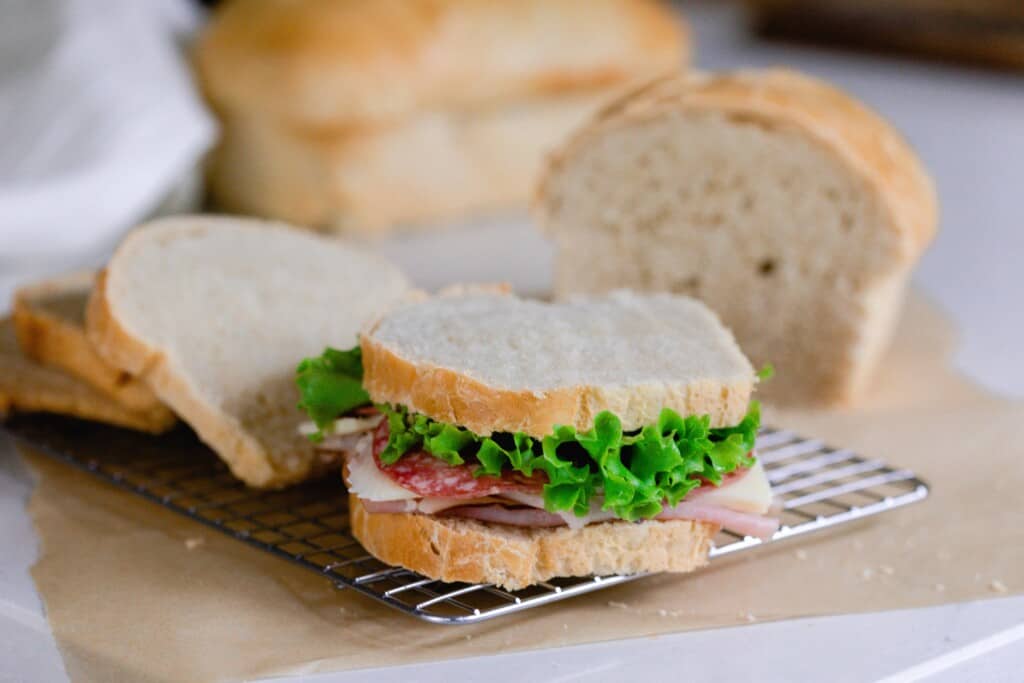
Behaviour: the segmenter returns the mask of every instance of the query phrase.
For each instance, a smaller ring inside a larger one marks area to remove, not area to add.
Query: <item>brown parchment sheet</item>
[[[76,681],[235,680],[276,674],[381,666],[573,644],[794,617],[919,607],[1024,591],[1024,449],[1017,435],[1024,422],[1024,402],[999,399],[973,385],[948,367],[956,335],[936,309],[916,295],[907,304],[895,342],[869,396],[855,409],[826,413],[766,411],[769,422],[914,469],[933,486],[929,500],[838,531],[764,548],[748,557],[734,556],[691,576],[657,576],[471,627],[442,627],[419,622],[353,593],[340,592],[314,573],[258,551],[39,454],[26,453],[40,479],[29,508],[41,540],[41,558],[32,571],[70,675]]]

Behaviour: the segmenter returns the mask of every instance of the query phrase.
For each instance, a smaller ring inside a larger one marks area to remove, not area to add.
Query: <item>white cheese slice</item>
[[[700,502],[742,512],[757,514],[763,514],[767,512],[772,502],[771,488],[760,460],[739,480],[721,487],[713,488],[702,494],[697,498]]]
[[[364,417],[344,417],[336,419],[329,428],[324,433],[342,436],[351,434],[368,431],[376,427],[383,420],[383,415],[378,414]],[[315,423],[311,421],[300,423],[298,430],[299,434],[305,436],[313,435],[319,431]]]
[[[348,474],[347,478],[349,491],[364,500],[375,501],[408,500],[418,498],[417,494],[400,486],[380,470],[374,461],[370,450],[372,446],[372,437],[368,435],[362,439],[346,460]]]

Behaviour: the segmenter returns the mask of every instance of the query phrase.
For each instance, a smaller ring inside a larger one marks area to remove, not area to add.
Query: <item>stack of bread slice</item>
[[[106,362],[88,342],[85,329],[85,310],[95,274],[91,272],[82,272],[45,281],[19,289],[14,296],[12,317],[0,322],[0,409],[9,410],[55,412],[153,433],[165,431],[175,423],[175,416],[144,383]]]

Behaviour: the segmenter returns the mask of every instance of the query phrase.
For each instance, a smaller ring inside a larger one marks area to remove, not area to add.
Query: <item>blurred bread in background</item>
[[[222,138],[209,163],[209,184],[213,199],[221,208],[345,232],[378,234],[396,226],[424,225],[526,205],[544,154],[627,83],[679,68],[689,57],[686,25],[664,3],[652,0],[237,0],[220,5],[197,45],[194,61],[201,87],[222,122]]]
[[[17,290],[14,297],[12,317],[19,345],[24,354],[39,363],[53,367],[85,382],[127,410],[148,417],[147,424],[155,431],[170,427],[175,421],[173,413],[163,405],[152,391],[135,377],[110,365],[99,356],[87,338],[85,328],[85,310],[95,277],[95,272],[83,271],[25,286]]]
[[[790,71],[774,70],[711,75],[681,75],[655,80],[608,106],[556,153],[540,185],[536,208],[541,225],[557,244],[556,296],[563,297],[624,287],[685,293],[704,300],[721,316],[755,364],[774,363],[778,374],[762,391],[767,399],[799,404],[845,404],[857,398],[889,338],[912,266],[935,232],[937,210],[933,184],[904,140],[881,118],[831,85]]]

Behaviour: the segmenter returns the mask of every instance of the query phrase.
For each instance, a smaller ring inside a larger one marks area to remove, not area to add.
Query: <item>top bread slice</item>
[[[279,487],[314,476],[335,463],[321,460],[297,429],[301,421],[294,375],[298,358],[320,354],[327,345],[355,345],[358,328],[405,295],[408,283],[395,266],[373,254],[281,224],[213,216],[180,216],[147,223],[134,231],[120,245],[97,282],[87,313],[88,336],[102,356],[117,367],[140,377],[225,460],[236,476],[255,487]]]
[[[43,365],[25,355],[17,342],[13,321],[8,317],[0,320],[0,417],[9,412],[48,412],[101,422],[145,432],[156,433],[165,431],[169,425],[167,420],[149,413],[130,410],[87,383],[56,368]]]
[[[911,268],[936,231],[937,209],[933,185],[912,150],[888,122],[825,82],[789,71],[769,70],[716,74],[676,75],[648,83],[608,106],[555,153],[540,183],[536,203],[538,220],[557,245],[556,297],[619,288],[683,293],[701,298],[721,316],[755,364],[773,362],[778,373],[765,387],[764,398],[796,404],[848,404],[861,393],[890,336]]]
[[[40,363],[58,368],[88,383],[128,410],[147,415],[153,424],[169,428],[175,423],[175,417],[147,386],[131,375],[112,366],[101,358],[87,338],[85,328],[85,311],[96,273],[89,271],[70,274],[19,288],[13,299],[13,319],[19,345],[26,355]]]
[[[399,306],[364,331],[360,338],[364,368],[364,385],[374,401],[399,404],[439,421],[457,424],[477,433],[520,432],[539,438],[549,434],[555,425],[567,425],[583,431],[592,427],[596,414],[606,409],[618,415],[626,431],[654,423],[666,406],[684,415],[710,415],[713,427],[737,424],[746,412],[756,379],[752,368],[731,335],[702,303],[688,298],[663,294],[643,296],[623,291],[599,298],[578,298],[557,305],[502,295],[470,292],[460,296],[444,296]]]
[[[324,128],[362,126],[401,119],[423,110],[467,110],[572,91],[600,88],[677,67],[684,61],[688,48],[685,27],[666,5],[655,0],[380,0],[264,0],[258,3],[238,1],[221,4],[196,46],[195,61],[203,88],[217,109],[239,112],[261,111],[273,119],[295,126]]]

